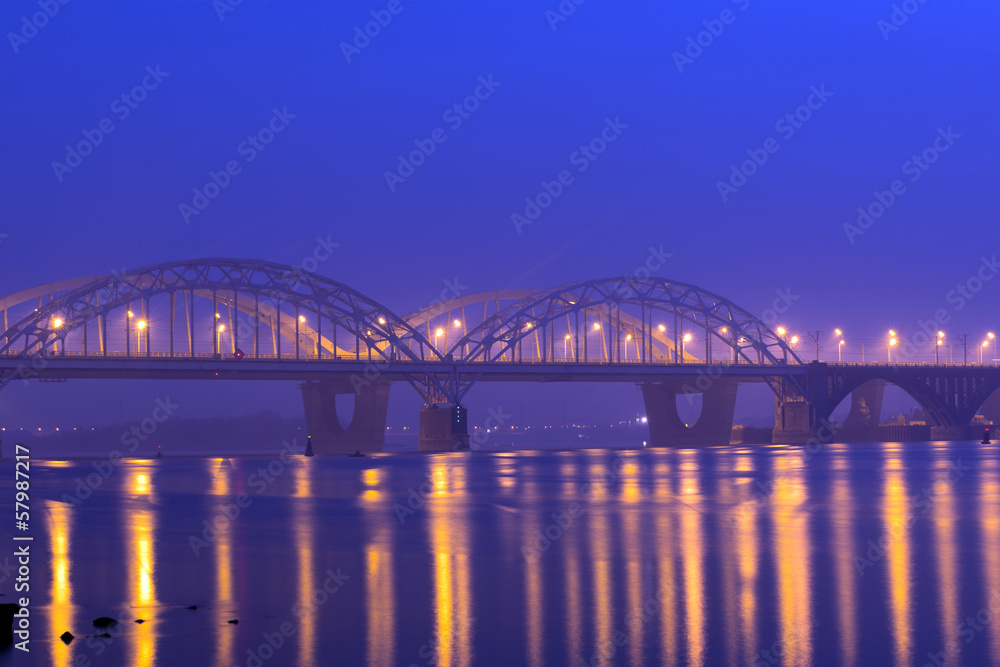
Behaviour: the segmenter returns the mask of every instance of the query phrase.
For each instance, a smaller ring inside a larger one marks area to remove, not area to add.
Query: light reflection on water
[[[967,444],[829,445],[810,455],[795,447],[455,454],[285,459],[264,485],[253,478],[273,460],[266,457],[125,461],[79,507],[62,497],[94,470],[91,461],[34,463],[33,498],[39,507],[32,576],[33,653],[16,663],[67,666],[83,659],[111,665],[245,665],[255,655],[266,665],[354,664],[456,667],[505,664],[703,665],[748,664],[799,665],[1000,665],[1000,469],[996,447]],[[115,614],[127,621],[108,639],[95,638],[92,617]],[[240,494],[247,494],[238,518],[226,519]],[[67,646],[57,639],[67,629],[78,638]],[[208,539],[196,554],[191,536]],[[990,618],[971,629],[966,618]]]

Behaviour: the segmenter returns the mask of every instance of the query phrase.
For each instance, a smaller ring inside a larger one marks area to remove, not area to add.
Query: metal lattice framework
[[[155,265],[127,272],[100,277],[81,286],[75,281],[65,281],[73,288],[44,303],[38,290],[20,293],[24,297],[39,298],[39,305],[6,328],[0,341],[0,354],[17,356],[41,354],[166,357],[202,357],[244,352],[247,357],[283,359],[345,359],[377,361],[441,361],[441,355],[421,333],[380,304],[349,287],[318,275],[270,262],[227,259],[206,259]],[[4,300],[4,318],[14,304],[10,298]]]
[[[696,287],[659,278],[638,279],[608,279],[576,283],[534,293],[491,316],[453,344],[448,353],[462,352],[463,361],[487,363],[510,362],[696,363],[799,364],[803,363],[786,341],[756,317],[722,297]]]

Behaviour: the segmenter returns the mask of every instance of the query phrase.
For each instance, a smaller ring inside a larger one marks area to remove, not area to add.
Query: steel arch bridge
[[[270,262],[214,258],[150,266],[126,272],[62,281],[24,290],[0,299],[4,327],[0,339],[0,356],[9,358],[46,357],[111,357],[119,359],[231,359],[233,355],[248,359],[492,364],[504,362],[617,363],[691,363],[802,364],[795,352],[761,321],[724,298],[690,285],[658,279],[633,280],[611,279],[577,283],[550,290],[505,290],[455,297],[401,317],[378,302],[345,285],[315,274]]]
[[[655,383],[664,397],[675,391],[674,380],[715,373],[715,385],[751,380],[768,382],[775,392],[780,427],[797,438],[814,429],[849,391],[874,377],[890,380],[918,399],[940,427],[962,427],[1000,383],[1000,368],[948,368],[927,364],[904,370],[804,362],[782,337],[757,318],[724,297],[692,285],[659,278],[616,278],[578,282],[544,290],[505,290],[447,297],[404,317],[347,285],[284,265],[264,261],[210,258],[153,265],[131,271],[67,280],[16,292],[0,299],[4,327],[0,335],[0,389],[14,379],[60,380],[75,377],[278,379],[317,380],[329,384],[313,398],[320,403],[339,393],[361,393],[376,380],[384,387],[368,403],[387,400],[386,383],[407,380],[429,404],[459,405],[471,386],[479,380],[600,381]]]

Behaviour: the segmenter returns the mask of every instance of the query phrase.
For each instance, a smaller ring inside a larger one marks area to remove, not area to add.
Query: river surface
[[[1,461],[2,602],[13,602],[17,566],[11,534],[30,535],[30,654],[9,648],[0,653],[0,664],[70,666],[457,665],[1000,665],[1000,465],[997,446],[974,443],[879,444],[857,445],[726,447],[695,450],[597,450],[374,455],[365,458],[288,456],[184,457],[109,462],[107,458],[31,461],[29,531],[17,531],[14,522],[14,461]],[[99,616],[114,616],[121,624],[102,631],[90,623]],[[68,645],[58,638],[67,629],[77,638]]]

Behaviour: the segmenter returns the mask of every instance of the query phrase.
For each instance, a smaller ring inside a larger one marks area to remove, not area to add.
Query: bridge
[[[1000,385],[1000,368],[983,364],[872,364],[804,362],[783,335],[728,299],[695,286],[659,278],[615,278],[574,283],[545,290],[508,290],[462,295],[401,316],[353,288],[314,273],[265,261],[211,258],[150,266],[131,271],[58,281],[1,297],[0,390],[12,382],[57,381],[78,378],[256,380],[300,380],[308,431],[317,453],[382,449],[391,383],[408,383],[423,397],[418,447],[426,451],[441,451],[470,446],[464,398],[474,383],[486,381],[576,382],[635,382],[642,388],[652,446],[728,444],[739,383],[766,382],[775,393],[774,443],[831,441],[837,428],[829,422],[832,411],[848,396],[855,397],[846,424],[858,423],[860,402],[880,400],[871,390],[888,381],[902,388],[926,411],[934,439],[969,438],[972,419]],[[678,395],[702,394],[702,414],[692,427],[685,426],[676,409]],[[346,429],[337,418],[336,401],[346,394],[354,394],[354,414]]]

